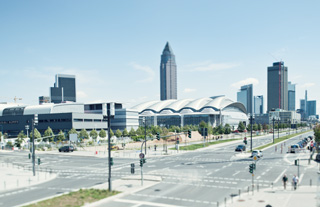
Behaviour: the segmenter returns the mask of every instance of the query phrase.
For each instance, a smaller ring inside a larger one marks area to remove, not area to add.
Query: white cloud
[[[205,61],[201,63],[190,64],[192,65],[188,65],[185,67],[192,68],[190,71],[203,71],[201,72],[210,71],[215,71],[220,70],[231,69],[239,66],[241,64],[235,63],[213,63],[210,61]]]
[[[138,70],[146,73],[147,75],[147,77],[143,79],[136,81],[139,82],[152,82],[154,78],[155,74],[154,70],[151,67],[147,66],[143,66],[133,62],[129,64],[136,70]]]
[[[239,88],[244,85],[252,84],[254,85],[258,85],[259,83],[258,79],[254,78],[247,78],[249,79],[242,80],[238,82],[231,84],[231,86],[235,88]]]
[[[185,88],[184,91],[184,93],[189,93],[197,91],[195,90],[197,89]]]
[[[316,85],[315,83],[306,83],[301,86],[303,88],[308,88],[312,87]]]

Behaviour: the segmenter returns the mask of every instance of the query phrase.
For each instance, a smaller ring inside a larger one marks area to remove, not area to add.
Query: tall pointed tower
[[[175,56],[168,42],[167,42],[161,56],[160,71],[160,96],[161,100],[176,99],[177,99],[177,68],[175,60]]]

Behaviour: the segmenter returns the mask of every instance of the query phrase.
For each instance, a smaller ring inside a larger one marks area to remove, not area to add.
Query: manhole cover
[[[241,199],[237,200],[240,202],[244,202],[246,200]]]
[[[154,191],[158,192],[162,190],[159,189],[155,189]]]
[[[259,200],[258,202],[262,203],[266,201],[263,200]]]

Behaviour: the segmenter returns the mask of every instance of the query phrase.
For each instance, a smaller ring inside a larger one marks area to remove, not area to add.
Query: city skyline
[[[83,1],[57,2],[45,2],[31,1],[18,4],[11,2],[0,2],[0,18],[4,22],[1,33],[4,41],[0,53],[4,60],[0,64],[0,73],[3,78],[2,85],[6,90],[1,93],[1,102],[12,102],[15,96],[23,99],[19,103],[37,104],[39,96],[48,94],[48,89],[54,80],[54,75],[58,73],[77,75],[77,102],[89,102],[102,100],[119,101],[132,106],[145,101],[160,99],[159,76],[159,53],[163,48],[163,44],[168,41],[174,45],[175,53],[179,54],[176,60],[178,67],[178,99],[206,97],[224,95],[236,101],[236,91],[241,85],[254,84],[254,94],[260,94],[267,99],[267,67],[273,62],[283,60],[290,70],[288,80],[296,84],[296,107],[307,88],[311,100],[319,100],[320,96],[317,92],[317,80],[320,63],[317,59],[319,44],[317,40],[319,29],[315,27],[318,2],[314,1],[310,4],[281,2],[274,1],[259,3],[243,4],[234,1],[231,7],[228,3],[204,1],[201,5],[188,1],[182,6],[174,1],[169,9],[161,3],[154,2],[153,4],[140,1],[130,2],[125,9],[118,3],[95,2],[89,5]],[[203,11],[197,16],[189,16],[194,9]],[[166,30],[158,26],[162,23],[170,21]],[[279,14],[276,18],[269,15],[270,9]],[[270,31],[281,31],[286,31],[270,35]],[[90,14],[84,18],[83,11]],[[60,12],[59,18],[55,17],[57,12]],[[162,13],[169,10],[164,17]],[[276,2],[279,7],[273,7]],[[284,12],[283,7],[288,8]],[[319,112],[319,102],[317,107]]]

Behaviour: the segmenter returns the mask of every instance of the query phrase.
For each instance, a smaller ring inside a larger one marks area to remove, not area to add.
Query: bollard
[[[227,198],[225,198],[224,202],[225,200],[225,207],[226,207],[227,203]]]
[[[233,203],[233,195],[230,195],[231,199],[231,203]]]
[[[257,184],[257,192],[259,192],[259,184]]]
[[[310,186],[312,186],[312,179],[310,179]]]
[[[239,188],[239,199],[241,196],[241,190]]]
[[[308,160],[308,165],[310,165],[310,157]]]
[[[273,181],[271,184],[272,190],[273,188]]]
[[[249,194],[249,187],[248,185],[247,193]]]

